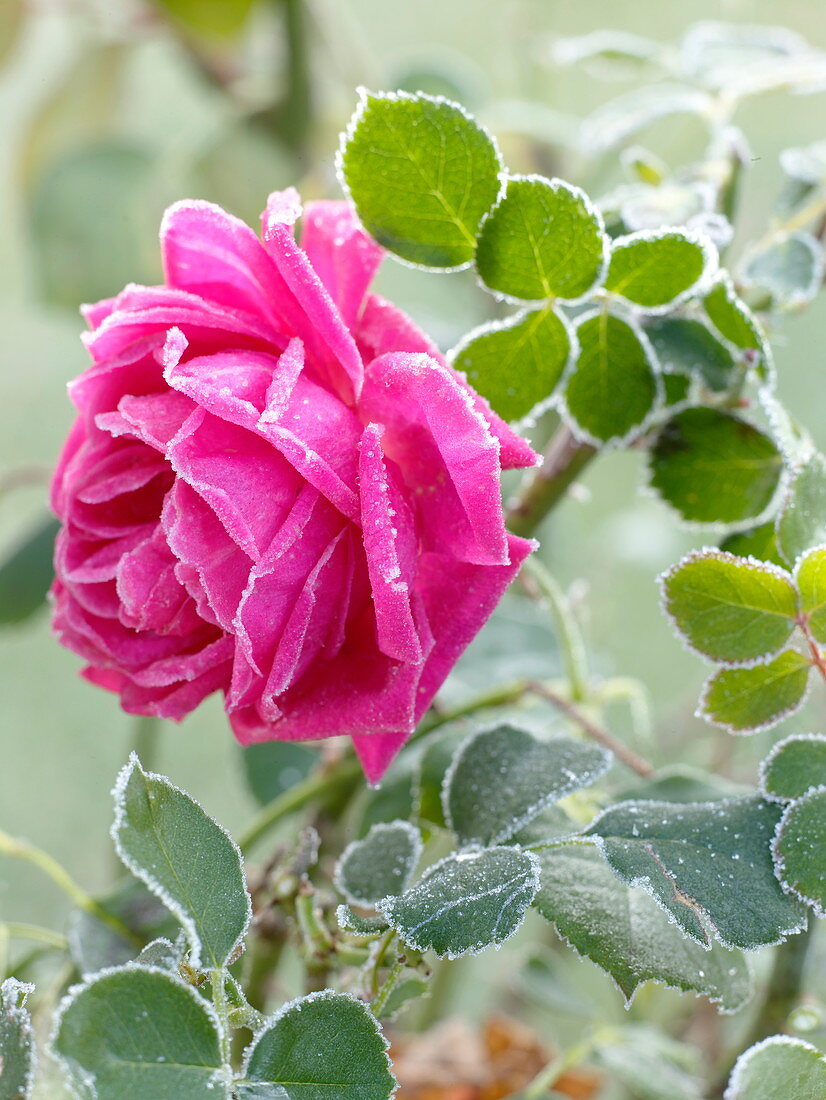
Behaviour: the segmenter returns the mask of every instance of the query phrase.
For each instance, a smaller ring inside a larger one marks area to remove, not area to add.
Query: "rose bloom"
[[[53,598],[56,637],[86,661],[85,678],[118,694],[125,711],[180,720],[214,691],[221,691],[233,730],[241,743],[350,735],[370,781],[377,781],[425,711],[455,662],[489,616],[533,545],[505,531],[499,472],[536,463],[534,451],[488,408],[405,315],[368,289],[383,252],[361,228],[347,202],[316,202],[303,213],[301,247],[294,238],[300,203],[292,190],[270,196],[260,241],[248,226],[211,203],[188,201],[169,208],[161,229],[165,286],[127,286],[117,297],[86,308],[91,365],[69,388],[78,413],[53,478],[52,505],[62,524],[56,546]]]

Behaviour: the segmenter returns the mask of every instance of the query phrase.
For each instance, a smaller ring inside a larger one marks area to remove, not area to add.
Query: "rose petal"
[[[318,201],[307,204],[303,218],[301,244],[304,252],[335,303],[345,324],[352,329],[359,316],[365,296],[382,260],[383,250],[361,227],[351,205],[344,201]]]

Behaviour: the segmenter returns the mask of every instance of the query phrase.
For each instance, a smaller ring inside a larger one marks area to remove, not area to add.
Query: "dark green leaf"
[[[643,426],[655,406],[658,395],[657,377],[649,350],[633,325],[603,311],[587,317],[579,323],[576,331],[580,346],[580,355],[564,387],[564,402],[579,431],[586,439],[600,443],[624,441]]]
[[[113,889],[97,899],[106,910],[119,919],[143,941],[162,937],[174,939],[180,930],[179,924],[160,900],[131,874],[123,878]],[[121,965],[135,958],[138,952],[135,942],[128,940],[93,915],[77,910],[72,916],[69,932],[69,946],[73,962],[82,975],[88,975],[105,968]]]
[[[546,919],[555,924],[560,935],[578,951],[612,976],[629,1003],[639,985],[650,980],[707,996],[728,1011],[735,1011],[750,998],[750,972],[741,954],[715,944],[710,951],[686,938],[645,890],[627,886],[610,869],[594,846],[580,844],[537,852],[540,863],[540,886],[533,904]]]
[[[769,437],[742,419],[727,413],[707,408],[692,408],[679,413],[666,424],[650,453],[651,484],[686,520],[704,523],[738,523],[760,515],[771,502],[778,485],[783,466],[782,456]]]
[[[466,737],[466,733],[461,725],[454,725],[441,732],[437,738],[427,745],[419,763],[417,781],[417,816],[421,821],[434,824],[441,828],[447,828],[442,805],[442,791],[445,775],[457,750]]]
[[[318,755],[310,748],[305,745],[292,742],[271,741],[245,746],[241,750],[245,777],[248,787],[260,805],[265,805],[305,778],[318,761]]]
[[[620,238],[613,242],[608,270],[605,281],[605,288],[644,308],[656,309],[676,302],[691,294],[717,258],[710,244],[678,230],[657,231],[644,231]]]
[[[724,552],[730,553],[740,557],[752,557],[758,560],[768,562],[785,568],[787,563],[781,555],[777,545],[775,533],[775,526],[773,521],[768,521],[755,527],[727,536],[720,544],[720,549]]]
[[[446,822],[456,833],[460,844],[497,844],[506,840],[536,817],[548,806],[569,794],[594,782],[609,769],[612,757],[603,749],[593,744],[566,738],[541,741],[526,730],[502,723],[494,728],[475,732],[458,750],[446,775],[443,790],[443,804]]]
[[[652,319],[646,326],[645,330],[663,370],[685,374],[697,378],[709,389],[715,392],[725,391],[732,383],[736,363],[731,353],[711,332],[702,322],[687,318],[666,316]]]
[[[205,1096],[228,1097],[227,1070],[222,1072],[217,1018],[208,1004],[189,986],[166,971],[139,967],[128,967],[106,971],[72,990],[62,1005],[51,1046],[71,1080],[84,1096],[90,1085],[97,1100],[205,1100]]]
[[[386,896],[404,892],[421,857],[422,845],[419,831],[407,821],[374,824],[364,839],[352,841],[345,849],[336,867],[335,881],[338,888],[353,905],[372,906]]]
[[[713,550],[702,550],[691,553],[661,577],[665,606],[682,638],[700,655],[723,663],[741,664],[771,655],[783,647],[794,629],[797,612],[797,597],[789,575],[777,568]]]
[[[766,796],[772,800],[789,801],[799,798],[814,787],[826,786],[826,737],[814,734],[790,736],[778,743],[761,765],[761,786]]]
[[[780,234],[766,247],[750,254],[744,262],[741,277],[744,284],[752,288],[766,292],[778,303],[786,308],[795,309],[806,305],[815,297],[823,281],[824,267],[823,247],[818,240],[809,233],[795,232],[790,234]]]
[[[224,966],[242,941],[250,919],[250,907],[239,850],[225,831],[190,797],[161,776],[144,772],[135,753],[118,778],[115,790],[116,814],[112,834],[119,855],[128,868],[156,894],[183,925],[190,942],[193,966],[216,969]]]
[[[767,380],[773,364],[771,352],[759,322],[735,292],[731,279],[727,272],[720,272],[704,300],[706,314],[719,333],[738,348],[754,353],[754,366],[763,380]]]
[[[517,930],[538,886],[538,865],[534,855],[511,847],[494,847],[478,851],[460,852],[449,856],[429,868],[417,884],[399,897],[384,899],[379,908],[406,944],[420,951],[432,948],[439,957],[455,958],[467,954],[473,954],[503,942]]]
[[[805,909],[782,891],[774,873],[770,844],[782,812],[778,806],[758,797],[743,797],[708,803],[624,802],[608,808],[590,825],[585,835],[595,836],[610,867],[629,885],[645,887],[686,934],[702,944],[711,942],[711,932],[726,946],[752,949],[777,942],[805,926]]]
[[[814,1046],[786,1035],[775,1035],[751,1047],[738,1059],[725,1093],[725,1100],[819,1100],[826,1095],[826,1057]]]
[[[349,995],[326,990],[288,1003],[259,1032],[246,1052],[243,1070],[249,1082],[267,1082],[281,1086],[290,1100],[389,1100],[396,1086],[386,1051],[387,1045],[376,1021],[366,1004]]]
[[[46,596],[54,576],[53,562],[54,542],[59,526],[58,520],[47,518],[18,545],[11,550],[0,563],[0,624],[4,625],[24,621],[45,604]]]
[[[0,1096],[7,1100],[28,1100],[33,1089],[35,1066],[35,1039],[30,1014],[26,1007],[26,999],[34,990],[33,986],[10,977],[5,979],[0,986]]]
[[[819,917],[826,917],[826,786],[819,785],[786,807],[774,841],[773,847],[778,877],[785,888],[806,903],[812,906]]]
[[[777,542],[780,551],[790,566],[806,549],[826,542],[826,458],[818,452],[796,469],[776,522]]]
[[[184,954],[183,946],[179,944],[173,944],[170,940],[163,938],[157,938],[148,943],[141,951],[134,962],[139,965],[169,970],[176,973]]]
[[[451,360],[454,367],[465,373],[471,385],[488,400],[495,411],[506,420],[522,419],[536,406],[549,398],[555,389],[571,356],[572,336],[567,320],[551,306],[540,310],[520,313],[500,324],[488,325],[473,331],[452,351]]]
[[[343,178],[365,228],[386,248],[410,262],[444,269],[465,266],[473,259],[479,223],[495,201],[500,189],[500,158],[491,137],[459,105],[420,94],[364,93],[344,140],[339,162]]]
[[[691,378],[683,374],[667,371],[663,371],[661,376],[663,391],[663,404],[665,408],[675,411],[686,403],[690,403],[691,393]]]
[[[576,300],[588,293],[602,278],[606,259],[607,243],[601,219],[584,192],[558,179],[548,180],[538,176],[509,178],[505,193],[482,225],[477,246],[476,267],[485,285],[512,298],[531,301],[552,298]]]
[[[750,733],[769,728],[798,710],[806,697],[810,667],[805,658],[795,651],[788,649],[767,664],[745,669],[722,669],[712,676],[705,686],[698,714],[733,733]]]

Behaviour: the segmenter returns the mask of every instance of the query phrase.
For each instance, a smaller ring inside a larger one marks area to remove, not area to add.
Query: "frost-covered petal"
[[[345,324],[352,330],[359,317],[365,296],[382,260],[383,250],[361,227],[351,205],[343,201],[318,201],[306,204],[302,226],[301,245],[310,262],[335,303]]]

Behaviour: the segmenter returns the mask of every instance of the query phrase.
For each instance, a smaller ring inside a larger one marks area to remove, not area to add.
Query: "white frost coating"
[[[501,191],[494,204],[480,222],[477,238],[486,223],[504,202],[507,196],[507,183],[511,181],[540,183],[553,192],[565,191],[571,196],[581,202],[586,212],[595,222],[601,237],[601,248],[602,254],[596,277],[590,286],[579,297],[567,298],[558,295],[537,299],[523,299],[492,288],[485,284],[477,270],[476,281],[480,288],[498,301],[519,305],[523,305],[527,302],[559,301],[571,307],[586,302],[602,284],[607,274],[611,244],[605,229],[603,215],[588,194],[581,188],[557,177],[547,178],[537,174],[513,174],[503,173]]]
[[[772,728],[801,709],[807,700],[811,689],[811,676],[808,677],[806,687],[799,700],[793,703],[788,707],[775,713],[765,721],[748,727],[736,727],[729,723],[724,722],[714,717],[708,709],[708,698],[716,678],[728,669],[721,668],[707,679],[703,685],[695,712],[695,716],[736,736],[749,736]],[[788,647],[781,650],[781,653],[798,651]]]
[[[411,930],[414,934],[418,928],[456,907],[495,895],[516,882],[515,889],[503,900],[499,917],[494,928],[495,933],[507,907],[521,892],[530,891],[525,907],[525,913],[540,885],[540,861],[534,853],[514,846],[497,846],[485,848],[478,847],[462,849],[443,858],[430,866],[413,890],[425,885],[432,876],[445,865],[478,857],[488,852],[498,852],[505,851],[527,857],[530,867],[506,884],[501,883],[487,890],[445,903],[441,908],[420,922]],[[522,917],[502,938],[477,942],[459,951],[434,952],[437,958],[452,960],[470,955],[477,955],[491,947],[497,950],[514,935],[524,921],[524,911]],[[396,897],[391,896],[381,900],[376,907],[401,937],[408,946],[423,953],[431,949],[431,945],[417,942],[394,920],[391,910]]]
[[[600,450],[622,449],[628,446],[652,425],[662,410],[664,395],[661,366],[657,355],[647,335],[638,323],[636,312],[628,311],[621,315],[618,310],[611,314],[631,329],[641,344],[655,380],[655,395],[650,410],[639,424],[634,426],[623,436],[612,436],[606,441],[594,436],[580,424],[568,406],[565,395],[567,384],[577,365],[576,361],[571,362],[569,369],[564,373],[559,383],[557,404],[561,415],[578,441],[586,443]],[[576,318],[576,332],[586,322],[601,315],[599,307],[584,312]],[[617,298],[618,304],[631,305],[623,300]]]
[[[389,833],[405,833],[409,843],[409,852],[405,861],[406,869],[401,890],[406,889],[410,879],[418,864],[423,851],[423,845],[419,830],[409,821],[399,819],[388,823],[382,822],[374,824],[363,838],[354,840],[348,843],[338,860],[334,872],[333,883],[351,905],[370,907],[374,907],[376,899],[366,899],[352,894],[344,881],[344,868],[349,857],[356,851],[372,840]]]
[[[363,226],[345,178],[344,169],[344,157],[347,145],[352,138],[367,109],[369,99],[377,99],[391,102],[403,100],[414,101],[425,100],[431,103],[446,105],[457,110],[469,122],[483,133],[491,143],[499,166],[498,176],[499,190],[494,202],[498,203],[504,193],[505,181],[504,162],[495,137],[465,108],[460,104],[440,95],[433,95],[421,92],[411,93],[399,90],[394,92],[371,92],[361,85],[356,88],[358,99],[356,108],[347,126],[340,136],[339,145],[335,158],[335,170],[340,187],[354,210],[358,223],[367,235],[373,237]],[[452,267],[433,267],[408,260],[385,248],[386,252],[397,262],[406,267],[436,273],[449,273],[465,270],[473,265],[473,259]],[[476,228],[477,237],[482,221]]]
[[[606,842],[612,838],[595,835],[592,839],[607,865],[618,878],[627,885],[640,888],[650,895],[672,923],[676,925],[680,932],[706,950],[711,950],[712,942],[706,931],[706,939],[700,939],[678,923],[675,916],[657,895],[648,876],[628,878],[616,870],[606,854]],[[726,939],[705,909],[696,899],[691,898],[699,914],[697,918],[699,923],[712,929],[715,937],[723,946],[731,950],[756,950],[765,946],[775,946],[785,942],[789,936],[805,930],[808,919],[804,913],[798,922],[782,930],[777,939],[749,947],[733,943]],[[739,797],[735,796],[714,801],[683,803],[677,804],[680,810],[699,809],[712,811],[739,801]],[[608,806],[594,817],[587,829],[591,829],[609,813],[641,805],[632,798]],[[661,863],[653,844],[645,844],[646,849],[654,856],[666,879],[674,886],[673,874]],[[674,809],[675,804],[658,800],[651,800],[644,803],[646,809],[669,811]],[[634,838],[621,837],[615,839],[626,840]]]
[[[277,1012],[267,1017],[254,1035],[244,1054],[241,1070],[243,1077],[247,1075],[251,1059],[255,1049],[264,1035],[275,1027],[282,1018],[295,1011],[300,1012],[303,1006],[318,1001],[331,1001],[345,999],[357,1005],[363,1011],[365,1019],[370,1023],[381,1041],[387,1069],[394,1082],[394,1086],[387,1100],[394,1096],[399,1086],[392,1071],[392,1063],[388,1053],[389,1044],[378,1022],[365,1003],[350,993],[325,989],[296,998],[283,1004]]]
[[[595,768],[578,774],[569,773],[568,783],[547,794],[532,804],[518,818],[513,818],[491,838],[488,845],[500,845],[518,832],[549,806],[561,800],[571,793],[593,783],[608,771],[614,759],[611,753],[596,746],[588,746],[603,753],[601,764]],[[467,752],[480,737],[499,728],[502,722],[489,724],[473,730],[457,747],[443,776],[440,793],[440,799],[445,820],[449,828],[457,832],[452,816],[450,805],[450,792],[456,771]],[[543,742],[529,730],[513,723],[506,723],[513,729],[528,735],[537,743],[553,746],[554,737]],[[555,740],[570,740],[563,737]]]
[[[793,743],[800,742],[807,742],[822,743],[826,749],[826,736],[815,733],[789,735],[776,743],[765,758],[760,763],[758,769],[758,781],[761,792],[766,800],[781,804],[795,801],[804,795],[789,797],[772,793],[767,786],[769,769],[777,756],[781,754],[786,747]],[[803,794],[807,794],[815,788],[809,787]]]
[[[132,752],[126,765],[121,769],[112,792],[115,808],[115,814],[110,832],[117,854],[126,867],[154,893],[178,920],[186,932],[190,947],[190,963],[195,970],[201,968],[201,945],[195,922],[184,908],[150,875],[148,871],[133,860],[124,849],[120,840],[120,830],[127,822],[124,802],[126,787],[136,767],[146,779],[158,781],[194,803],[227,839],[237,855],[243,882],[245,877],[242,853],[236,842],[222,826],[208,815],[189,794],[170,782],[167,777],[144,770],[136,753]],[[246,907],[246,918],[243,928],[234,942],[228,957],[232,955],[244,941],[252,918],[252,905],[249,893],[245,887]]]
[[[11,1018],[19,1028],[21,1035],[28,1044],[28,1067],[24,1082],[23,1098],[28,1097],[33,1089],[37,1066],[38,1052],[30,1013],[25,1007],[26,998],[35,992],[35,986],[31,983],[21,981],[13,977],[7,977],[0,985],[0,1005],[6,1016]],[[15,1002],[22,993],[22,1004],[18,1006]],[[2,1070],[2,1058],[0,1058],[0,1073]]]
[[[778,1034],[767,1038],[753,1045],[738,1058],[725,1091],[723,1100],[748,1100],[747,1096],[742,1090],[744,1075],[753,1056],[764,1049],[774,1046],[790,1046],[805,1050],[814,1054],[826,1065],[826,1060],[820,1050],[811,1044],[800,1039],[785,1035]]]
[[[737,669],[750,669],[768,664],[783,650],[788,648],[788,638],[774,649],[760,656],[744,660],[722,659],[708,655],[692,644],[668,606],[668,598],[665,586],[670,579],[685,566],[695,561],[714,559],[728,562],[735,566],[743,564],[760,572],[775,576],[786,581],[792,586],[792,578],[786,570],[771,562],[765,562],[750,555],[742,557],[712,546],[703,546],[684,555],[679,561],[657,576],[656,580],[660,587],[660,606],[663,613],[670,623],[684,649],[708,663],[718,667]]]
[[[817,917],[826,919],[826,908],[822,898],[812,898],[788,882],[786,864],[783,856],[780,851],[780,844],[788,827],[791,816],[799,806],[809,803],[819,796],[826,795],[826,786],[820,785],[809,789],[804,795],[788,804],[780,820],[777,824],[771,846],[771,850],[776,876],[784,892],[810,906]]]
[[[648,315],[659,315],[668,313],[688,299],[705,295],[711,288],[719,267],[719,257],[717,249],[713,242],[706,234],[683,227],[665,227],[655,230],[642,230],[615,238],[611,248],[611,255],[642,242],[653,243],[661,240],[676,239],[690,243],[700,248],[703,258],[703,268],[699,276],[691,285],[664,304],[653,306],[643,306],[624,296],[621,292],[609,290],[608,293],[621,299],[633,308]]]
[[[783,232],[776,234],[769,245],[764,248],[750,250],[741,260],[738,270],[741,282],[745,287],[765,289],[774,297],[774,292],[771,284],[750,274],[749,268],[755,259],[770,252],[776,247],[784,245],[790,240],[798,242],[808,250],[811,258],[811,272],[808,284],[795,290],[783,299],[783,305],[790,310],[799,309],[807,304],[814,298],[821,287],[826,269],[826,258],[822,244],[810,233],[799,231],[793,233]]]
[[[81,994],[109,976],[130,971],[155,974],[176,987],[185,991],[204,1013],[215,1028],[216,1036],[220,1036],[222,1025],[214,1006],[196,992],[194,988],[169,971],[159,967],[140,965],[133,961],[120,966],[104,968],[88,976],[81,982],[70,987],[57,1006],[51,1032],[46,1043],[47,1054],[57,1062],[69,1080],[78,1080],[89,1092],[91,1098],[97,1098],[96,1080],[93,1074],[80,1067],[75,1061],[63,1057],[55,1046],[62,1022],[63,1016]],[[229,1084],[232,1079],[232,1071],[230,1066],[216,1066],[215,1084],[223,1084],[225,1100],[230,1097]]]

